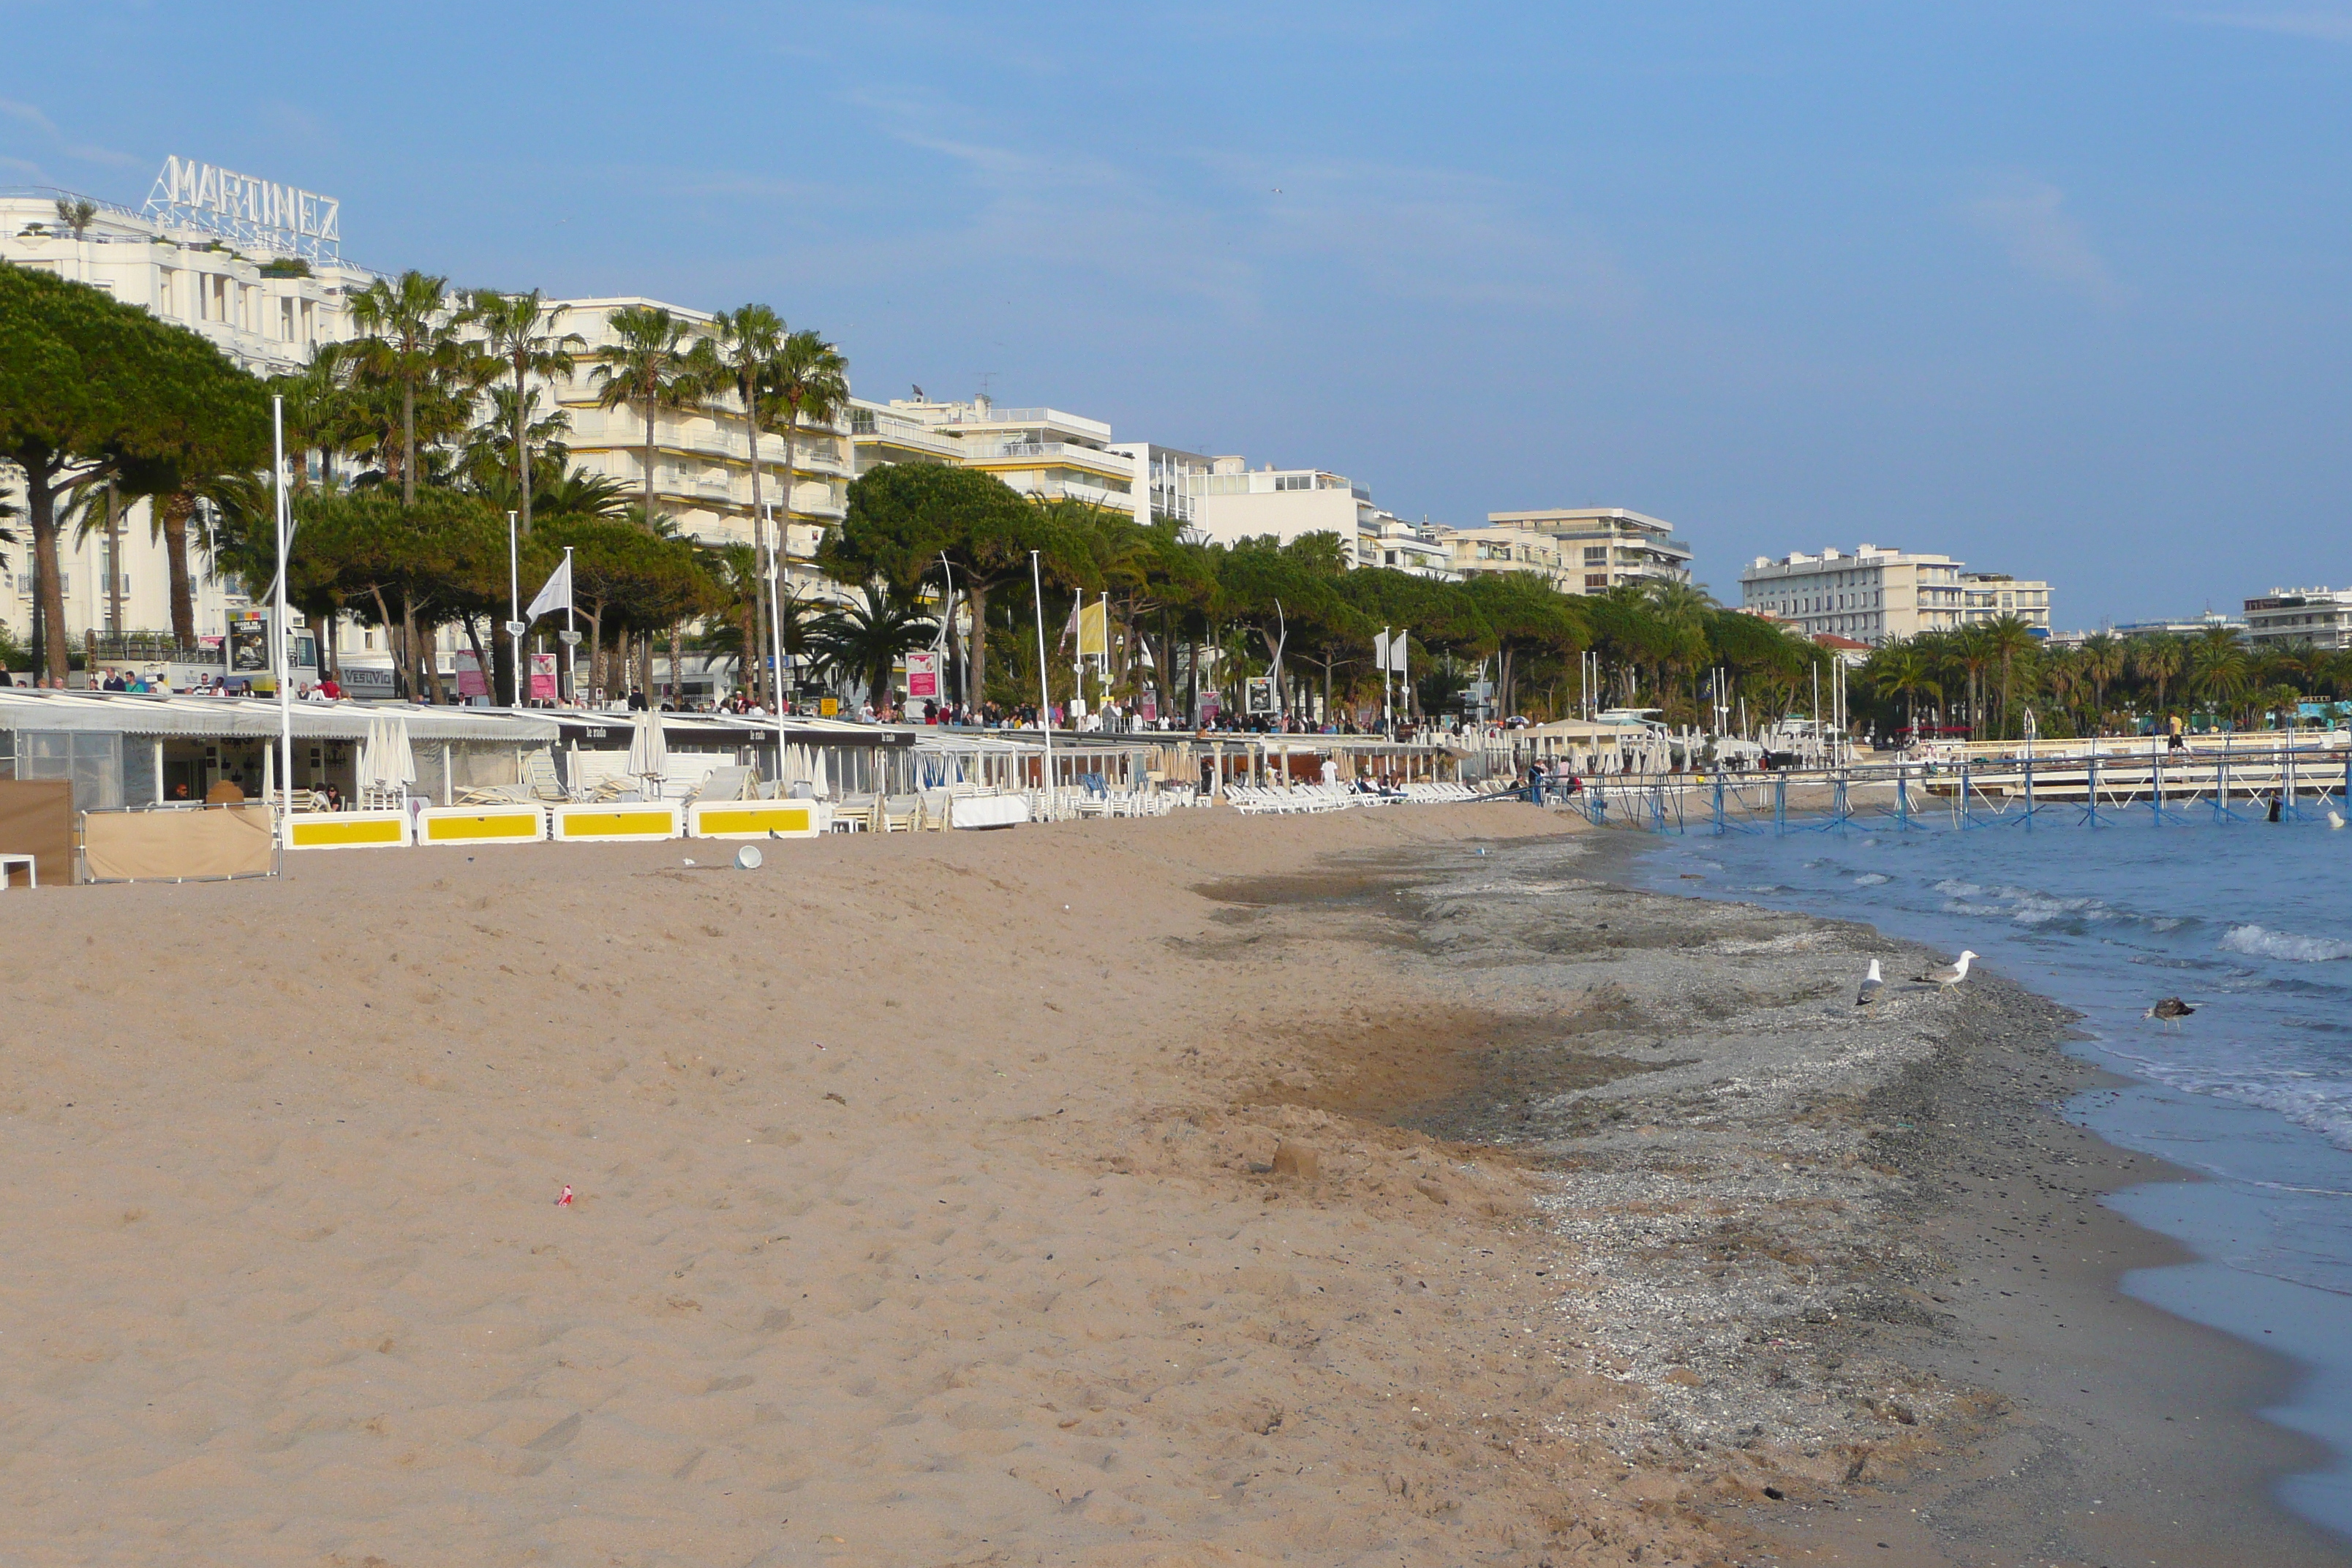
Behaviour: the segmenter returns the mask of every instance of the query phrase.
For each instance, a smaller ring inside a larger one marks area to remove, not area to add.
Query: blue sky
[[[2351,0],[1926,5],[1199,5],[1189,6],[408,5],[400,8],[0,0],[0,183],[54,184],[137,205],[170,152],[339,195],[348,256],[375,268],[441,270],[461,284],[648,295],[706,308],[760,299],[840,342],[866,395],[992,394],[1099,416],[1127,437],[1348,473],[1399,513],[1459,523],[1531,505],[1622,505],[1672,519],[1698,548],[1701,574],[1727,600],[1749,556],[1863,542],[1951,552],[1976,567],[2052,578],[2062,625],[2188,613],[2286,583],[2349,584]]]

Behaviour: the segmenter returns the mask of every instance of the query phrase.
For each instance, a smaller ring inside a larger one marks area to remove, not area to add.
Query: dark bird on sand
[[[2177,996],[2162,998],[2144,1012],[2142,1016],[2168,1023],[2176,1022],[2193,1014],[2198,1008]]]

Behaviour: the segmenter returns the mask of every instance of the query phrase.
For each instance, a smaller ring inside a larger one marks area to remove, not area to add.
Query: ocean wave
[[[2221,939],[2219,945],[2223,950],[2245,955],[2303,963],[2322,963],[2352,958],[2352,942],[2270,931],[2255,923],[2232,927]]]
[[[1963,899],[1972,898],[1982,893],[1984,889],[1978,884],[1957,879],[1947,879],[1934,884],[1934,889],[1953,898]]]
[[[1881,885],[1888,882],[1893,879],[1885,874],[1873,872],[1857,876],[1853,879],[1855,885],[1864,887]]]

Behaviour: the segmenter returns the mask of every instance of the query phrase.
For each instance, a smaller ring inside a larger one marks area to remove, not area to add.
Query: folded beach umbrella
[[[387,721],[384,752],[384,787],[405,787],[414,784],[418,776],[406,719],[401,718]]]
[[[379,788],[379,766],[383,749],[382,721],[372,717],[367,721],[365,732],[361,743],[356,764],[355,786],[358,791],[365,792]]]
[[[628,756],[628,770],[633,775],[650,780],[658,780],[666,768],[666,735],[659,710],[649,709],[636,714]]]

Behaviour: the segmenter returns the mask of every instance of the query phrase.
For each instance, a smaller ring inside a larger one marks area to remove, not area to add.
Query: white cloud
[[[1452,169],[1339,161],[1284,165],[1200,149],[1174,148],[1148,162],[1062,144],[1042,151],[950,129],[963,117],[939,104],[864,95],[851,100],[877,118],[894,140],[947,161],[964,197],[949,229],[929,242],[940,256],[1074,269],[1140,292],[1201,300],[1239,318],[1254,317],[1282,276],[1320,267],[1378,295],[1471,308],[1503,306],[1525,311],[1615,310],[1639,296],[1598,242],[1562,237],[1534,210],[1532,194],[1511,181]]]
[[[47,114],[36,106],[16,100],[0,98],[0,117],[17,121],[37,131],[63,156],[76,161],[121,167],[141,167],[144,161],[113,150],[86,142],[68,142],[64,140],[64,134]]]
[[[2205,13],[2195,18],[2207,24],[2268,32],[2334,43],[2352,43],[2352,12],[2339,10],[2261,13]]]
[[[58,134],[57,128],[43,112],[34,106],[11,100],[0,99],[0,114],[33,126],[52,137]]]
[[[2122,293],[2083,224],[2065,210],[2063,193],[2057,187],[2041,181],[2019,180],[2004,184],[1960,205],[1959,213],[1965,221],[1999,242],[2017,266],[2048,280],[2078,289],[2102,303],[2116,302]]]

